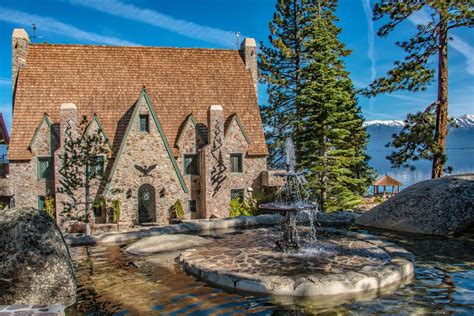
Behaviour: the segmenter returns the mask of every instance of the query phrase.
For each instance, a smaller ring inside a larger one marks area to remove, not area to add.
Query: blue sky
[[[0,0],[0,111],[4,113],[9,127],[11,119],[11,35],[14,28],[24,28],[32,35],[31,24],[36,22],[38,39],[31,39],[35,42],[157,46],[229,48],[236,48],[234,32],[239,32],[244,36],[253,37],[266,43],[268,36],[268,23],[272,17],[275,1],[271,0],[109,0]],[[415,32],[415,24],[425,21],[426,13],[418,14],[398,27],[393,35],[385,39],[378,38],[375,33],[381,23],[369,20],[374,0],[341,0],[337,14],[340,20],[338,25],[344,29],[340,39],[354,52],[345,60],[356,87],[364,87],[374,78],[384,75],[391,67],[394,61],[402,56],[402,51],[394,44],[396,40],[405,39]],[[450,33],[453,38],[449,51],[449,75],[450,115],[455,116],[474,113],[474,33],[467,30],[456,30]],[[436,99],[436,86],[432,85],[427,91],[420,93],[397,92],[391,95],[382,95],[370,100],[360,96],[359,101],[367,120],[380,119],[403,119],[407,113],[422,109]],[[266,98],[265,87],[261,86],[259,90],[260,103],[264,103]]]

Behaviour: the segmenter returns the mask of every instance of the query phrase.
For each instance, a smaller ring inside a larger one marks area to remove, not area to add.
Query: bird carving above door
[[[157,165],[157,164],[152,165],[148,166],[144,165],[145,166],[141,166],[136,164],[135,167],[136,169],[142,173],[141,177],[146,176],[150,176],[151,171],[155,169]]]

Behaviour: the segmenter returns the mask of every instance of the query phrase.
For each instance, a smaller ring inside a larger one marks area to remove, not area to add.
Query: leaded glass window
[[[38,196],[38,209],[43,210],[44,210],[45,204],[45,196]]]
[[[197,205],[196,200],[189,200],[188,203],[188,208],[189,212],[196,212],[197,210]]]
[[[236,173],[242,173],[243,171],[243,155],[241,154],[230,154],[230,162],[231,172]]]
[[[191,154],[187,155],[184,155],[184,171],[185,175],[199,175],[199,171],[198,156],[195,154]]]
[[[104,156],[96,156],[91,162],[91,163],[89,166],[89,176],[92,177],[100,177],[103,175],[104,167],[104,160],[105,160]]]
[[[139,127],[141,132],[149,132],[149,115],[139,115]]]
[[[244,200],[244,190],[242,189],[232,189],[231,192],[231,200],[238,199],[242,201]]]
[[[38,171],[38,178],[41,179],[45,179],[49,180],[53,179],[53,161],[52,157],[40,157],[39,156],[37,164],[38,163],[37,167]]]

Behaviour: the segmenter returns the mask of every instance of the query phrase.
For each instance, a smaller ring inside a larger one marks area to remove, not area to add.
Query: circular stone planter
[[[179,256],[179,261],[185,271],[212,285],[237,292],[246,293],[306,297],[364,293],[404,283],[412,278],[414,273],[413,263],[414,259],[413,255],[395,244],[382,241],[371,235],[325,228],[319,229],[318,240],[311,242],[312,247],[306,247],[308,243],[304,242],[302,251],[295,253],[282,253],[275,251],[275,243],[280,233],[274,229],[261,228],[247,231],[239,234],[229,234],[211,244],[197,250],[191,249],[184,252]]]

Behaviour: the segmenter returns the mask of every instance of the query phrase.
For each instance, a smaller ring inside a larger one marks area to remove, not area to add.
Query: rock
[[[69,252],[59,228],[54,221],[46,212],[31,208],[23,208],[21,209],[7,209],[0,212],[0,305],[19,304],[59,304],[67,306],[76,302],[76,282]]]
[[[356,218],[361,215],[352,211],[336,211],[329,213],[318,213],[317,217],[319,224],[324,227],[333,227],[348,226],[354,223]]]
[[[421,182],[414,184],[393,197],[357,218],[355,223],[360,225],[404,232],[439,235],[443,235],[460,232],[474,225],[474,174],[449,176]]]
[[[132,254],[139,255],[148,255],[162,252],[173,251],[203,246],[212,242],[212,240],[204,238],[199,236],[179,234],[172,234],[168,235],[163,235],[148,237],[140,240],[132,244],[126,248],[126,251]]]

